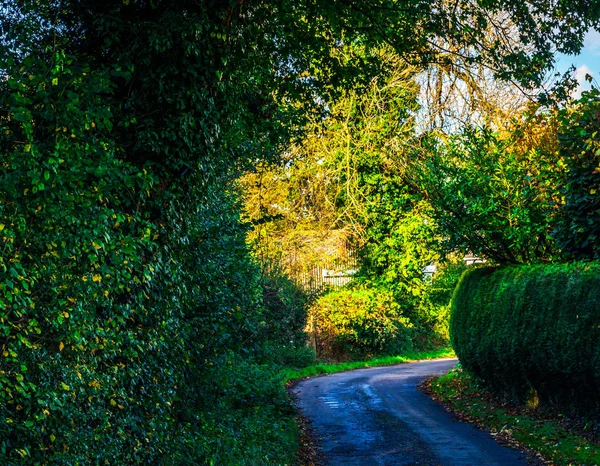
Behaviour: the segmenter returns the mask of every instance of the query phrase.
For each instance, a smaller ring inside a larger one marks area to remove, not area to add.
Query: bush
[[[470,251],[476,255],[501,264],[529,263],[546,261],[556,257],[558,251],[550,235],[552,228],[551,220],[552,205],[558,201],[555,189],[549,188],[561,185],[564,165],[556,162],[556,150],[553,135],[555,124],[550,116],[535,116],[512,124],[507,130],[497,133],[486,127],[467,127],[440,144],[436,137],[426,141],[427,157],[413,166],[413,177],[430,205],[430,216],[439,227],[444,249],[451,251]]]
[[[282,388],[271,378],[256,386],[256,397],[267,394],[253,405],[231,388],[229,362],[243,373],[261,378],[274,366],[271,355],[284,350],[267,349],[260,330],[278,325],[280,335],[288,321],[270,323],[271,315],[263,310],[259,269],[253,265],[247,249],[229,173],[191,171],[186,176],[187,185],[158,165],[128,162],[114,132],[118,122],[109,103],[111,73],[91,70],[67,55],[56,57],[52,67],[43,60],[29,60],[28,75],[21,75],[13,67],[8,80],[0,80],[0,101],[12,118],[0,117],[4,177],[0,177],[0,416],[0,464],[186,464],[181,458],[194,459],[187,464],[204,464],[217,455],[211,445],[227,444],[230,457],[248,457],[248,464],[283,464],[289,462],[287,425],[267,430],[264,426],[282,424],[292,419],[285,404],[264,402]],[[41,85],[49,74],[60,83],[60,87]],[[239,460],[214,464],[244,464]]]
[[[301,288],[281,270],[277,268],[271,268],[267,271],[263,270],[260,281],[263,297],[263,323],[262,338],[267,341],[274,341],[287,346],[306,346],[306,336],[304,329],[306,322],[306,309],[310,298],[308,292]]]
[[[10,79],[2,81],[2,106],[12,117],[1,119],[3,174],[0,183],[0,349],[0,456],[9,464],[74,464],[86,458],[93,462],[108,461],[124,464],[152,462],[163,456],[161,450],[172,441],[174,386],[180,383],[181,325],[178,310],[168,304],[160,278],[169,275],[171,268],[156,238],[162,236],[161,226],[150,220],[151,194],[157,179],[154,173],[123,160],[120,150],[110,136],[113,114],[104,101],[110,90],[107,72],[93,72],[66,56],[57,56],[52,68],[43,60],[28,59],[28,88],[13,67]],[[61,88],[39,84],[50,75],[61,84]],[[19,124],[12,116],[20,114],[28,116]]]
[[[462,259],[453,258],[437,265],[437,271],[430,279],[426,279],[423,294],[417,308],[413,313],[416,317],[410,319],[418,329],[418,334],[414,341],[416,347],[425,348],[449,345],[449,323],[450,307],[453,293],[460,278],[466,267]]]
[[[218,358],[195,387],[203,397],[203,409],[196,411],[187,423],[182,423],[179,437],[182,447],[171,455],[167,464],[188,465],[247,465],[252,466],[282,464],[294,464],[297,447],[297,429],[294,423],[295,412],[279,375],[278,369],[269,364],[259,364],[253,358],[243,357],[233,352],[227,352]]]
[[[411,348],[412,325],[408,318],[402,316],[401,311],[390,292],[380,289],[353,289],[332,292],[319,298],[309,310],[308,329],[314,338],[317,354],[321,357],[339,359],[370,356],[374,354],[392,354]]]
[[[454,348],[464,368],[480,377],[494,390],[521,402],[539,398],[542,403],[599,411],[598,389],[600,382],[600,263],[581,263],[564,265],[513,266],[500,269],[488,268],[476,269],[464,275],[454,295],[450,323],[451,337]]]

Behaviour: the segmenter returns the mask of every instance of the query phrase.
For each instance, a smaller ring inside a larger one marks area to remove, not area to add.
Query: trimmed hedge
[[[542,403],[600,412],[600,263],[575,263],[566,265],[513,266],[499,269],[483,268],[472,270],[464,275],[455,292],[451,311],[450,328],[452,344],[464,368],[481,378],[494,390],[522,402],[537,397]]]

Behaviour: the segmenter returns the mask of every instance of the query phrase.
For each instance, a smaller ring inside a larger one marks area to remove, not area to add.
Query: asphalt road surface
[[[307,379],[299,383],[295,389],[299,407],[314,429],[327,465],[358,465],[363,466],[384,465],[527,465],[526,457],[519,451],[499,445],[492,437],[469,424],[459,422],[453,416],[416,388],[427,377],[444,373],[456,364],[456,359],[443,359],[376,368],[363,369]]]

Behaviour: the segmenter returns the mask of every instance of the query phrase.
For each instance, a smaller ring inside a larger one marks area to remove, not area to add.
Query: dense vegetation
[[[550,50],[577,51],[586,28],[598,21],[598,9],[569,1],[540,16],[536,2],[513,1],[484,3],[411,1],[398,6],[395,2],[132,1],[41,2],[34,0],[1,2],[0,49],[0,452],[6,464],[284,464],[293,462],[295,441],[289,402],[276,375],[282,366],[306,364],[310,357],[304,343],[305,295],[275,268],[256,263],[246,244],[247,227],[240,222],[239,174],[284,161],[287,167],[302,165],[303,157],[287,159],[312,136],[330,130],[333,151],[323,166],[338,169],[342,160],[351,176],[337,177],[333,217],[345,211],[344,224],[364,234],[363,283],[388,290],[373,303],[393,299],[403,309],[395,323],[412,322],[426,343],[428,330],[437,328],[453,282],[447,276],[431,294],[422,279],[422,266],[444,255],[428,242],[438,209],[403,165],[419,159],[410,148],[395,149],[400,128],[417,147],[435,147],[439,137],[423,138],[418,129],[416,72],[442,64],[445,70],[482,66],[526,86],[536,86],[553,63]],[[586,229],[576,217],[578,195],[589,193],[585,157],[569,173],[563,228]],[[352,136],[347,146],[335,145],[339,125]],[[596,254],[595,231],[589,231],[586,254]],[[519,42],[506,43],[506,30],[518,31]],[[352,301],[364,302],[358,291],[349,291]],[[594,119],[582,125],[593,134]],[[564,250],[578,256],[576,246]]]
[[[534,161],[545,170],[545,174],[528,169],[528,178],[514,176],[503,186],[516,188],[505,200],[512,200],[511,209],[496,210],[491,196],[481,197],[475,192],[468,195],[472,201],[467,207],[481,214],[485,212],[504,213],[495,223],[504,222],[503,229],[481,244],[493,251],[497,264],[525,262],[540,264],[475,270],[464,277],[454,296],[451,320],[452,343],[465,368],[482,379],[492,389],[522,403],[532,396],[547,405],[584,409],[589,413],[598,412],[597,399],[598,370],[597,351],[599,309],[596,279],[598,264],[594,262],[570,262],[573,258],[590,260],[598,257],[596,229],[598,155],[593,151],[597,141],[593,135],[598,121],[598,91],[593,91],[550,116],[555,122],[546,127],[556,127],[558,137],[552,145],[556,161],[538,157]],[[522,212],[536,212],[537,206],[543,206],[534,228],[524,228]],[[534,194],[532,200],[524,203],[517,197],[528,195],[531,189]],[[505,151],[503,160],[507,159],[513,151]],[[460,194],[468,192],[468,182]],[[523,240],[532,242],[525,249]],[[525,189],[518,188],[526,180]],[[464,234],[463,240],[473,240]],[[528,258],[521,251],[529,251]]]
[[[520,402],[536,399],[547,405],[584,408],[588,413],[598,411],[597,387],[600,381],[600,361],[598,352],[600,316],[600,288],[598,284],[599,265],[595,263],[575,264],[514,266],[499,269],[483,268],[474,270],[464,276],[456,292],[452,308],[451,329],[453,346],[464,368],[481,378],[492,388]]]
[[[554,234],[561,248],[569,258],[588,260],[600,258],[600,226],[598,204],[600,161],[598,133],[600,126],[600,106],[598,89],[584,94],[578,103],[563,110],[559,115],[560,126],[559,139],[560,159],[567,168],[566,183],[557,186],[564,197],[562,201],[561,214],[557,219]]]
[[[466,250],[499,264],[512,263],[526,263],[556,260],[560,254],[552,235],[555,220],[553,216],[562,198],[560,187],[565,185],[565,159],[557,157],[557,120],[555,112],[549,111],[539,114],[526,112],[511,120],[501,131],[493,131],[490,126],[468,127],[461,132],[450,136],[449,140],[441,144],[434,140],[423,158],[423,163],[417,166],[415,178],[432,207],[432,215],[444,231],[444,248],[451,250]]]
[[[367,87],[351,91],[331,104],[329,115],[313,124],[307,136],[294,147],[289,163],[283,166],[261,166],[243,178],[246,218],[254,225],[249,239],[259,258],[268,264],[277,263],[293,277],[299,273],[298,261],[304,268],[319,265],[326,268],[340,256],[340,242],[357,250],[356,276],[346,290],[332,291],[317,299],[308,311],[308,329],[319,356],[334,359],[359,358],[448,343],[447,320],[451,293],[462,270],[455,257],[449,258],[433,280],[425,280],[423,271],[426,266],[442,259],[439,228],[431,218],[431,206],[409,180],[418,141],[416,126],[417,92],[413,69],[402,69],[398,56],[388,49],[382,49],[383,66],[376,78]]]

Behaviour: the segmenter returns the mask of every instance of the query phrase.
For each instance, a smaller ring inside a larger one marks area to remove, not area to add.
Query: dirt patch
[[[321,466],[324,464],[322,452],[320,451],[316,434],[309,422],[301,413],[296,416],[296,420],[300,434],[300,439],[299,437],[300,447],[298,453],[298,466]]]

